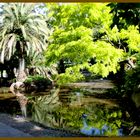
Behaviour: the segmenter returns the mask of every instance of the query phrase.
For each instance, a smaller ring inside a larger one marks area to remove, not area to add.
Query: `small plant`
[[[26,92],[30,92],[35,90],[36,91],[43,91],[49,86],[51,86],[52,82],[48,79],[38,75],[34,75],[36,76],[30,76],[26,79],[24,83],[25,83],[26,91]]]

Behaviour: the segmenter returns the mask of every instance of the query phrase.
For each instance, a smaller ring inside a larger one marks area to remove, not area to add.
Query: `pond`
[[[117,99],[111,99],[99,98],[94,95],[103,95],[104,93],[107,95],[106,89],[90,89],[83,87],[81,88],[54,88],[49,91],[38,93],[34,95],[28,95],[27,115],[31,120],[39,123],[45,126],[62,129],[69,130],[77,132],[81,132],[80,131],[84,126],[85,121],[81,115],[86,114],[86,123],[89,129],[92,128],[103,129],[101,128],[105,125],[109,126],[108,127],[107,131],[103,134],[106,136],[118,136],[118,129],[122,128],[123,130],[123,135],[125,136],[129,134],[130,132],[129,128],[134,125],[126,111],[121,108],[118,103],[120,101]],[[14,115],[21,114],[19,105],[18,104],[16,100],[11,94],[12,93],[6,94],[8,93],[3,93],[1,94],[3,97],[7,97],[8,99],[0,97],[1,111],[3,112],[7,112]],[[10,106],[6,108],[7,104],[7,103],[11,105]],[[12,97],[8,98],[10,96],[9,95]],[[3,108],[2,106],[3,103]]]

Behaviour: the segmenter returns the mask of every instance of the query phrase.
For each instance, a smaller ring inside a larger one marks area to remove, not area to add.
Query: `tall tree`
[[[86,69],[94,74],[100,75],[103,77],[107,77],[110,72],[116,73],[120,66],[120,62],[125,60],[131,57],[140,52],[140,37],[138,29],[138,26],[128,24],[127,28],[119,28],[116,24],[110,28],[113,23],[113,19],[114,15],[111,11],[111,9],[108,5],[108,3],[104,3],[80,4],[75,3],[73,4],[47,4],[48,10],[49,23],[50,27],[53,27],[53,32],[51,36],[48,48],[46,52],[46,64],[49,65],[56,63],[59,65],[61,64],[64,70],[58,76],[60,83],[72,82],[77,80],[83,78],[81,70]],[[95,60],[92,62],[91,64],[91,60]]]
[[[44,18],[41,14],[36,14],[34,8],[35,4],[33,4],[27,3],[29,4],[21,3],[7,3],[3,5],[2,20],[3,18],[2,23],[0,27],[0,60],[3,64],[4,60],[6,60],[10,59],[13,54],[17,55],[19,59],[19,73],[18,71],[19,79],[17,80],[23,81],[22,73],[26,74],[25,73],[24,71],[25,69],[25,57],[29,55],[30,49],[34,51],[41,52],[46,49],[46,41],[48,37],[48,30],[46,22]]]
[[[111,35],[114,33],[110,30],[110,26],[112,22],[112,14],[109,14],[110,10],[104,3],[80,4],[74,3],[76,4],[47,4],[48,8],[49,17],[50,25],[52,25],[54,30],[52,35],[50,38],[50,43],[46,52],[46,56],[47,64],[48,65],[55,63],[62,62],[66,63],[70,63],[72,65],[65,69],[65,73],[61,73],[59,76],[60,82],[64,83],[68,81],[71,82],[79,79],[84,76],[79,72],[83,69],[88,69],[92,73],[94,73],[106,77],[109,73],[113,71],[115,73],[118,68],[118,63],[123,57],[124,53],[122,49],[116,47],[112,44],[112,40],[111,36],[108,36],[108,32]],[[95,60],[95,63],[93,64],[90,63],[91,58]]]

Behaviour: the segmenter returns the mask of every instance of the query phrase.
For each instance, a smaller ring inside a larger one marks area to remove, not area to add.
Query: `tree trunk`
[[[20,58],[19,61],[19,71],[24,71],[25,69],[25,59],[24,58]]]
[[[1,70],[1,78],[3,78],[3,70]]]
[[[58,73],[60,74],[61,73],[65,73],[65,69],[64,60],[62,58],[59,62],[59,66]]]
[[[25,72],[25,59],[24,58],[20,58],[19,61],[19,67],[17,76],[16,80],[22,82],[24,82],[27,77],[26,73]]]

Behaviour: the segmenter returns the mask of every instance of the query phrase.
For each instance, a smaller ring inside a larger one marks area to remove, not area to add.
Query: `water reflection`
[[[81,102],[81,100],[82,96],[80,92],[76,92],[77,101],[78,105],[81,105],[82,100]]]
[[[12,93],[12,94],[16,96],[17,100],[19,103],[21,109],[22,115],[23,117],[27,117],[27,112],[26,107],[28,99],[27,98],[23,93],[23,91],[22,91],[24,87],[24,83],[19,81],[16,82],[11,84],[10,89],[10,90]]]
[[[28,110],[32,113],[32,119],[37,122],[41,123],[44,125],[53,127],[58,128],[63,128],[71,130],[79,131],[82,129],[83,125],[82,114],[88,114],[87,120],[86,120],[89,127],[93,127],[101,130],[102,128],[105,124],[110,128],[111,128],[111,132],[109,129],[103,133],[106,136],[115,136],[122,135],[122,130],[120,129],[122,124],[122,113],[120,109],[112,104],[108,107],[105,103],[100,100],[93,98],[94,97],[85,96],[84,93],[77,91],[63,92],[62,93],[60,89],[53,89],[49,94],[41,96],[37,96],[29,100],[33,103],[32,104],[31,106]]]

